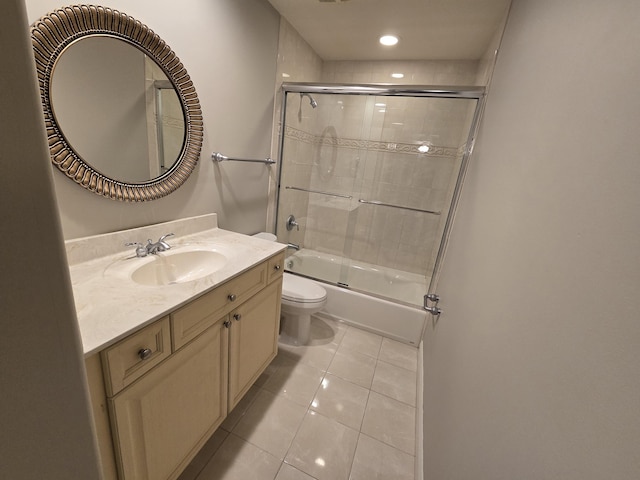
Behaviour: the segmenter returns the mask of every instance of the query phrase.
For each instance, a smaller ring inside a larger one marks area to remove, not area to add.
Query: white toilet
[[[326,305],[327,294],[325,289],[311,280],[284,272],[283,277],[283,283],[281,305],[281,317],[280,342],[295,345],[304,345],[308,343],[310,337],[311,315],[321,310]],[[262,232],[253,236],[267,240],[276,241],[276,235]]]
[[[326,290],[316,283],[307,279],[284,272],[281,306],[281,319],[280,342],[296,345],[304,345],[308,343],[310,337],[311,315],[317,313],[325,306],[327,297]]]

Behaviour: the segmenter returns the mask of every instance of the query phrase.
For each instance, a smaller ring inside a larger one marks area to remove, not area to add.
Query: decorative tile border
[[[315,136],[307,132],[287,126],[285,126],[285,137],[286,137],[298,140],[304,143],[312,144],[317,142],[318,137]]]
[[[324,136],[319,137],[303,131],[285,125],[285,137],[293,139],[310,144],[337,146],[341,148],[357,149],[393,153],[416,154],[431,156],[456,158],[463,153],[465,149],[465,144],[459,147],[441,146],[436,146],[432,145],[427,153],[422,153],[418,151],[419,145],[406,143],[364,140]]]

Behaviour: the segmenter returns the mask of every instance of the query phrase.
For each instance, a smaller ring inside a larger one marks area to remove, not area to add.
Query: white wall
[[[51,169],[33,63],[26,14],[22,0],[3,1],[3,14],[0,18],[0,43],[3,47],[3,63],[0,78],[0,156],[3,171],[0,177],[0,263],[2,270],[0,277],[1,332],[0,339],[0,479],[35,479],[66,480],[70,478],[93,480],[98,478],[97,462],[85,385],[84,366],[64,248],[51,177]]]
[[[637,376],[640,363],[640,255],[640,164],[639,160],[640,86],[640,4],[635,0],[604,2],[597,0],[514,0],[496,67],[484,122],[466,181],[438,289],[444,314],[424,335],[424,466],[426,479],[544,480],[637,479],[640,475],[640,383]]]
[[[269,177],[269,168],[259,164],[226,163],[215,166],[209,157],[214,150],[229,156],[264,158],[270,153],[279,16],[266,0],[194,0],[179,6],[170,0],[110,0],[99,4],[117,9],[141,21],[160,35],[175,52],[185,66],[197,90],[203,112],[205,130],[201,159],[193,174],[182,187],[170,195],[159,200],[137,204],[127,204],[100,197],[79,187],[58,171],[53,172],[65,238],[73,238],[208,213],[216,212],[222,228],[248,233],[265,229],[266,199]],[[26,0],[29,23],[61,6],[47,0]]]

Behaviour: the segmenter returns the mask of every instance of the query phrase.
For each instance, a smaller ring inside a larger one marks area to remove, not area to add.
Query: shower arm
[[[311,107],[315,109],[318,105],[317,101],[312,97],[310,93],[302,92],[301,91],[300,96],[301,99],[306,96],[307,98],[308,96]]]

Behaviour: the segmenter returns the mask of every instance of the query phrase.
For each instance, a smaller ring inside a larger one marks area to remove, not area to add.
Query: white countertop
[[[285,245],[219,229],[214,214],[212,221],[209,216],[197,217],[189,224],[188,219],[67,242],[67,253],[70,264],[70,272],[84,354],[88,357],[169,313],[253,266],[285,249]],[[146,286],[138,284],[122,273],[146,259],[135,257],[134,247],[123,247],[123,239],[143,242],[148,236],[157,241],[157,236],[174,231],[175,235],[166,239],[174,252],[186,247],[213,246],[226,255],[228,261],[221,269],[203,278],[183,283],[159,286]],[[113,248],[113,241],[120,252],[100,255]],[[194,226],[206,229],[190,233]],[[96,257],[87,260],[87,250]],[[107,245],[108,249],[95,247],[100,244]]]

